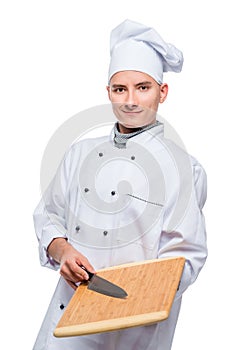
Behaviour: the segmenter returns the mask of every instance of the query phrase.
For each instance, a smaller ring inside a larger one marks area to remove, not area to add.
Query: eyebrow
[[[113,84],[112,86],[111,84],[111,88],[115,88],[113,89],[118,88],[124,88],[127,86],[120,84]]]
[[[153,84],[149,81],[145,81],[138,83],[135,85],[136,87],[144,85],[151,85]]]
[[[152,82],[148,81],[142,81],[144,82],[140,82],[134,85],[137,87],[145,85],[152,85]],[[114,84],[110,87],[114,89],[119,88],[125,88],[126,86],[127,85],[119,84]]]

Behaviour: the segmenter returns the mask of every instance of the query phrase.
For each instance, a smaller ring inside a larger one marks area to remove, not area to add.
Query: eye
[[[113,89],[114,92],[118,93],[122,93],[126,90],[122,87],[118,87],[118,88]]]
[[[140,91],[144,91],[148,90],[148,87],[144,85],[143,85],[139,87]]]

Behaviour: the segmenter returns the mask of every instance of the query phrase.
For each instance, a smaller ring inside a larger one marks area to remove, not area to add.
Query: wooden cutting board
[[[147,325],[167,319],[179,284],[185,261],[184,257],[175,257],[177,258],[158,259],[128,264],[112,267],[98,271],[98,275],[124,288],[128,295],[127,299],[119,299],[103,295],[87,289],[87,285],[82,284],[78,287],[66,308],[64,313],[55,329],[54,334],[57,337],[77,336],[123,329],[136,326]]]

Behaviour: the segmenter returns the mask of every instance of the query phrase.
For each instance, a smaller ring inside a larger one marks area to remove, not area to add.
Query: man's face
[[[110,101],[111,101],[114,113],[120,124],[127,128],[136,128],[151,124],[155,122],[159,103],[162,103],[166,98],[168,90],[167,84],[160,85],[150,76],[144,73],[136,71],[122,71],[113,75],[111,79],[110,84],[107,88]]]

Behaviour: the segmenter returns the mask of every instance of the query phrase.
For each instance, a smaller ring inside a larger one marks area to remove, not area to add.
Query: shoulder
[[[206,175],[205,171],[202,165],[197,159],[197,158],[192,155],[188,152],[184,146],[178,144],[171,140],[166,138],[162,138],[162,142],[167,149],[170,154],[175,157],[177,161],[183,162],[187,161],[190,165],[194,174],[198,176],[200,174]]]

